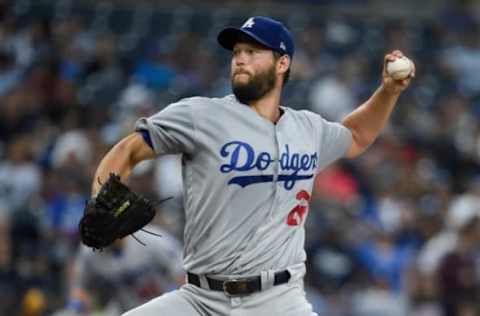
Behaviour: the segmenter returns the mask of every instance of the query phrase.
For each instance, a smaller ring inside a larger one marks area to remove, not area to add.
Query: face
[[[245,104],[260,99],[272,90],[275,86],[277,81],[276,64],[272,51],[254,43],[240,42],[234,45],[231,67],[231,80],[233,92],[239,101]]]

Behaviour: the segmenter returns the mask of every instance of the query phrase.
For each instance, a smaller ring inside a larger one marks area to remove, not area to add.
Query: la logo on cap
[[[253,27],[253,26],[255,23],[253,16],[252,18],[250,18],[246,21],[242,27],[243,28],[249,28]]]

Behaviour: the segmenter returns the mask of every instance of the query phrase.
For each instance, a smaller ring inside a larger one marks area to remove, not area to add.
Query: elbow
[[[352,133],[352,137],[357,145],[364,150],[365,150],[375,141],[376,137],[376,135],[374,134],[365,132],[363,133],[355,132],[357,133]]]
[[[375,140],[376,139],[376,135],[372,135],[368,133],[359,131],[360,130],[350,128],[350,130],[352,134],[352,143],[349,149],[346,154],[347,159],[348,158],[354,158],[358,156],[364,152]]]
[[[135,160],[134,149],[129,139],[127,138],[121,141],[115,145],[114,152],[115,150],[115,157],[117,157],[124,161],[128,168],[133,168],[136,164]]]
[[[122,141],[118,145],[122,156],[126,157],[128,163],[131,168],[135,167],[139,163],[145,160],[151,159],[155,158],[155,153],[151,147],[146,143],[141,134],[137,133],[133,133],[127,137]]]

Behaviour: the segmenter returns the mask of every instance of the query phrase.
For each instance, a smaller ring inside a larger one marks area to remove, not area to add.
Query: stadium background
[[[379,83],[383,53],[398,48],[417,62],[417,78],[400,100],[391,122],[373,147],[359,159],[339,162],[319,177],[307,225],[308,274],[306,279],[307,292],[319,315],[462,315],[480,315],[480,273],[477,256],[480,230],[476,217],[480,209],[480,3],[476,1],[376,1],[372,0],[236,1],[103,1],[1,0],[0,5],[0,296],[0,315],[49,315],[65,306],[68,292],[68,276],[78,244],[77,226],[97,162],[113,143],[131,131],[136,118],[159,110],[170,102],[191,95],[220,96],[229,92],[228,64],[230,55],[216,44],[216,33],[224,25],[238,25],[251,15],[268,15],[281,19],[292,29],[297,47],[291,79],[285,90],[284,103],[290,107],[311,109],[332,120],[338,120],[366,98]],[[170,188],[157,188],[158,176],[154,166],[146,166],[132,177],[132,186],[147,195],[157,197]],[[178,206],[163,210],[160,221],[181,239],[182,216]],[[162,182],[179,183],[175,172],[167,171]],[[458,314],[445,313],[453,306],[457,306]]]

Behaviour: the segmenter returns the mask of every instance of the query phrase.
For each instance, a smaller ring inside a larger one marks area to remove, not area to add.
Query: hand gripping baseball
[[[396,50],[384,56],[384,64],[382,76],[385,89],[393,93],[399,93],[406,89],[410,85],[411,79],[415,77],[415,64],[409,59],[399,50]]]
[[[79,231],[82,242],[86,245],[95,249],[101,249],[111,244],[117,239],[122,238],[135,232],[141,229],[152,220],[155,215],[155,210],[152,203],[148,200],[133,192],[124,184],[120,180],[119,176],[111,173],[107,181],[101,187],[97,196],[87,201],[84,214],[79,224]]]

